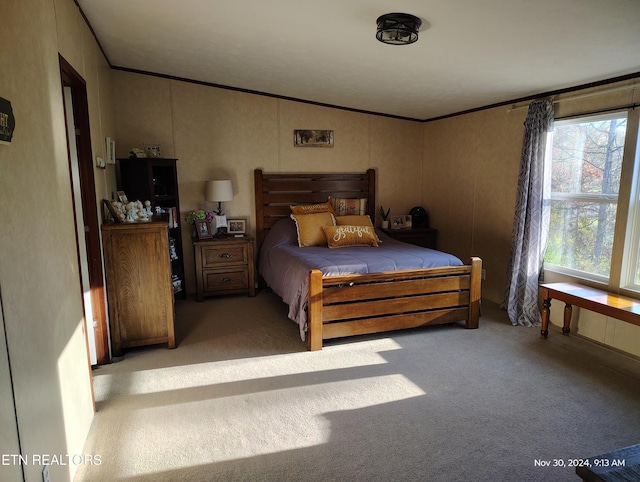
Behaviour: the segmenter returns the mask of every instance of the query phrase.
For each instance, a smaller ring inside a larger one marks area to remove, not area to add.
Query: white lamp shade
[[[233,192],[231,180],[213,180],[211,181],[207,181],[206,188],[205,197],[207,201],[216,202],[233,201]]]

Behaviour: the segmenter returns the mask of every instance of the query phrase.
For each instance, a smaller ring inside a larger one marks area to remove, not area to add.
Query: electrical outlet
[[[482,280],[486,280],[486,271],[487,270],[483,269],[481,271],[481,278]]]
[[[49,471],[49,467],[48,465],[44,465],[42,471],[42,482],[50,482]]]

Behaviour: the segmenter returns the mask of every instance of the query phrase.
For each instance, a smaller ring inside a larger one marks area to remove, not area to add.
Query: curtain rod
[[[578,100],[585,98],[626,90],[635,90],[640,84],[633,84],[631,85],[627,85],[583,94],[579,94],[572,97],[568,97],[560,99],[554,99],[552,96],[552,103],[555,104],[560,102]],[[529,107],[529,104],[524,105],[507,109],[509,113],[514,111],[524,109]],[[637,104],[633,104],[634,106]]]

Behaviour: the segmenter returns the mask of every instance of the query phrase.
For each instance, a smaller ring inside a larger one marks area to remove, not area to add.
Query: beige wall
[[[116,126],[116,149],[119,157],[127,156],[132,147],[142,147],[144,143],[160,143],[164,157],[177,157],[182,219],[188,210],[200,208],[213,209],[213,205],[204,203],[205,180],[229,178],[233,182],[234,200],[223,204],[227,216],[248,217],[250,230],[254,229],[254,202],[253,169],[262,168],[267,172],[318,172],[327,171],[362,172],[371,167],[377,170],[378,204],[391,207],[393,213],[404,214],[413,206],[421,203],[422,124],[341,110],[144,75],[113,71]],[[293,129],[334,129],[335,148],[293,148]],[[191,228],[183,223],[184,255],[188,292],[195,293],[195,279],[190,238]]]
[[[6,375],[10,361],[22,453],[29,457],[35,454],[80,454],[93,417],[89,369],[82,323],[83,313],[77,257],[58,53],[65,57],[87,82],[94,154],[104,156],[104,136],[111,135],[110,71],[73,0],[21,0],[2,3],[3,27],[0,32],[0,96],[11,101],[16,120],[14,139],[9,145],[0,145],[0,196],[3,208],[0,215],[0,291],[8,350],[0,342],[0,400],[2,436],[0,453],[17,454],[16,422],[11,405],[11,386]],[[72,465],[50,466],[51,480],[71,480],[76,468]],[[22,480],[18,467],[0,466],[0,480]],[[41,466],[29,463],[24,469],[27,480],[41,480]],[[107,171],[96,170],[98,197],[102,197],[107,185]]]
[[[495,302],[500,302],[504,293],[506,269],[510,253],[511,234],[523,130],[522,124],[527,110],[507,114],[506,108],[497,108],[427,123],[425,127],[423,183],[424,187],[424,203],[430,213],[431,224],[439,230],[439,249],[451,252],[466,261],[470,256],[480,256],[487,275],[483,285],[483,297]]]

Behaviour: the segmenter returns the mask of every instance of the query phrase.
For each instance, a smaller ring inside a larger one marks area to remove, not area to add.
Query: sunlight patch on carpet
[[[268,380],[277,377],[289,376],[357,367],[387,364],[384,352],[402,349],[394,340],[387,338],[377,340],[327,347],[321,352],[306,352],[283,354],[256,358],[244,358],[202,363],[122,372],[98,374],[94,376],[95,397],[98,402],[128,395],[160,394],[165,391],[176,392],[181,390],[254,380]]]
[[[125,414],[120,411],[119,422],[126,424],[128,436],[120,440],[117,457],[134,463],[120,474],[130,476],[153,467],[153,471],[172,470],[203,464],[208,464],[311,447],[329,443],[332,430],[327,414],[340,411],[351,411],[425,395],[423,390],[400,373],[353,380],[341,380],[320,385],[308,385],[281,389],[276,387],[272,391],[247,394],[217,399],[186,403],[177,410],[175,406],[169,405],[139,410]],[[157,446],[160,450],[140,451],[140,447]],[[172,427],[180,427],[179,432],[173,433]],[[165,439],[174,441],[170,444],[164,443]],[[191,437],[183,437],[186,432]]]

